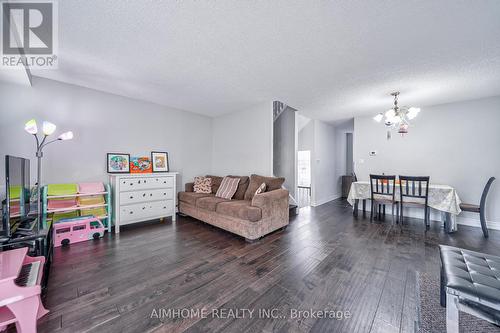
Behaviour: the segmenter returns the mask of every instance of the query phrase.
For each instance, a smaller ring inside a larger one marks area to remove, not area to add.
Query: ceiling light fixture
[[[386,127],[390,130],[398,128],[398,132],[403,136],[404,134],[408,133],[408,129],[410,125],[410,120],[412,120],[417,116],[420,111],[420,108],[414,107],[398,106],[398,97],[401,92],[394,92],[390,95],[394,97],[394,106],[388,110],[384,113],[380,113],[376,115],[373,119],[377,122],[381,122],[385,117],[384,123]],[[388,134],[387,138],[390,138],[390,135]]]

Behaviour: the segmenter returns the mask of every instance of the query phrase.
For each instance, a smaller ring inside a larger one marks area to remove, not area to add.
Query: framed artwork
[[[166,152],[157,152],[153,151],[152,153],[151,151],[152,171],[155,172],[169,172],[168,153]]]
[[[107,153],[107,172],[110,173],[129,173],[130,171],[130,156],[129,154],[121,153]]]
[[[151,173],[152,171],[152,166],[151,159],[148,157],[132,157],[130,160],[130,173]]]

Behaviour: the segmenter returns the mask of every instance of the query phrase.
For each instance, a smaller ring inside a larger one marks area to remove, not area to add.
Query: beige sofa
[[[249,176],[229,176],[240,178],[238,189],[231,200],[214,197],[223,177],[209,176],[212,180],[212,193],[207,194],[193,192],[193,183],[186,183],[185,191],[178,194],[179,212],[244,237],[248,241],[253,241],[278,229],[286,227],[289,223],[289,191],[280,188],[285,178],[267,177],[255,175]],[[264,181],[267,186],[266,192],[255,195],[255,191]]]

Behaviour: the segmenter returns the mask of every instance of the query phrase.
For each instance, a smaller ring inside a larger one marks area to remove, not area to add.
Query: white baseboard
[[[463,217],[459,216],[457,219],[457,223],[461,225],[476,227],[480,228],[481,226],[480,220],[468,217]],[[487,221],[487,223],[488,229],[499,230],[500,230],[500,221]]]
[[[324,204],[328,202],[332,201],[341,197],[341,195],[339,194],[335,194],[331,196],[323,199],[317,200],[313,202],[311,202],[311,206],[314,207],[316,207]]]

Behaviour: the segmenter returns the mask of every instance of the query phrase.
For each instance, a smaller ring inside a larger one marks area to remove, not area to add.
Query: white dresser
[[[110,180],[112,188],[113,202],[113,220],[115,227],[115,232],[119,234],[120,226],[139,222],[171,216],[174,222],[176,218],[176,179],[177,173],[167,173],[139,174],[128,174],[110,175]]]

